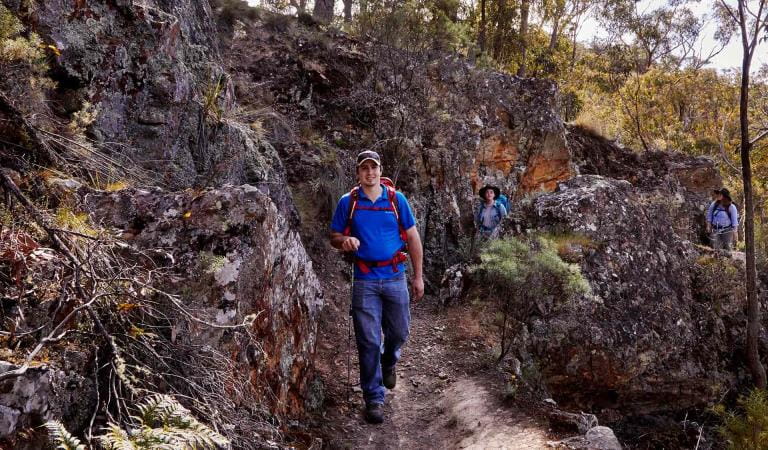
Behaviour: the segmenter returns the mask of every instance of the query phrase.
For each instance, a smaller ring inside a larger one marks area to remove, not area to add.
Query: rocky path
[[[399,366],[397,387],[388,394],[384,425],[369,425],[364,422],[361,412],[362,401],[357,382],[356,354],[352,353],[352,382],[355,386],[347,403],[346,325],[345,306],[329,305],[319,344],[318,363],[327,389],[326,410],[322,431],[327,448],[395,449],[447,448],[478,449],[547,449],[548,434],[545,423],[529,416],[522,410],[503,402],[502,381],[488,374],[482,362],[489,357],[484,345],[485,338],[479,326],[469,318],[469,309],[456,308],[438,314],[434,304],[427,299],[412,306],[412,327],[409,342],[403,350],[403,357]]]

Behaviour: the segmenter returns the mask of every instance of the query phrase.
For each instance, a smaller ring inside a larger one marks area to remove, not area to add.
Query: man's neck
[[[486,206],[490,206],[494,204],[494,200],[486,200],[485,203]]]
[[[375,186],[362,186],[362,189],[367,198],[373,202],[375,202],[382,193],[382,188],[380,184],[376,184]]]

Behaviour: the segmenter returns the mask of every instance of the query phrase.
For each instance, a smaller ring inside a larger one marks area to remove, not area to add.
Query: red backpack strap
[[[385,182],[385,188],[386,186],[389,201],[396,218],[398,224],[400,237],[404,244],[403,249],[407,252],[407,234],[403,226],[399,210],[399,204],[396,190],[393,185],[387,184]],[[391,183],[391,180],[385,179]]]
[[[354,186],[350,192],[350,198],[349,207],[347,215],[347,219],[345,228],[342,234],[345,236],[350,236],[351,232],[353,216],[358,202],[358,196],[359,186]]]

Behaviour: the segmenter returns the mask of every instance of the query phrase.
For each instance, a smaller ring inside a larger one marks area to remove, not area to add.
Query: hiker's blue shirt
[[[475,222],[481,232],[488,232],[493,231],[507,214],[508,212],[502,203],[497,199],[492,206],[492,216],[491,218],[492,226],[487,226],[484,223],[483,213],[487,206],[485,202],[481,201],[478,205],[475,211]]]
[[[355,254],[360,259],[366,261],[383,261],[391,259],[405,244],[401,239],[397,219],[393,211],[355,210],[353,217],[351,235],[360,241],[360,247]],[[343,233],[346,226],[351,199],[349,192],[341,197],[335,210],[331,224],[331,228],[333,232]],[[379,267],[371,267],[371,273],[364,274],[355,265],[355,278],[370,280],[391,278],[404,273],[406,264],[400,263],[396,273],[391,266]],[[416,224],[411,208],[405,196],[398,190],[397,195],[398,209],[403,229],[407,230]],[[362,206],[389,208],[390,204],[386,187],[382,185],[382,192],[378,199],[374,202],[367,198],[362,189],[358,189],[358,203]]]
[[[735,229],[739,224],[739,217],[737,208],[733,203],[728,207],[729,211],[726,212],[725,208],[716,202],[712,202],[707,211],[706,220],[713,225],[713,227],[721,229],[731,227]]]

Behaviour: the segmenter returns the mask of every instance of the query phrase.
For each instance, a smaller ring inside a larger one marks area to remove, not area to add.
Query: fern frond
[[[136,450],[140,448],[136,446],[128,433],[117,425],[110,423],[105,430],[106,431],[105,435],[98,437],[103,447],[110,450]]]
[[[196,450],[230,448],[229,440],[200,422],[182,405],[171,396],[158,394],[149,397],[141,404],[137,406],[140,415],[133,417],[141,426],[126,432],[117,425],[110,423],[105,435],[100,438],[103,445],[110,450],[127,450],[142,449],[165,450]]]
[[[59,420],[52,420],[45,423],[45,426],[48,432],[50,438],[56,446],[56,450],[86,450],[86,448],[80,441],[80,440],[71,434]]]
[[[167,395],[157,394],[150,397],[138,406],[140,414],[139,420],[144,426],[152,427],[169,422],[172,418],[188,416],[191,413],[187,410],[172,397]]]

